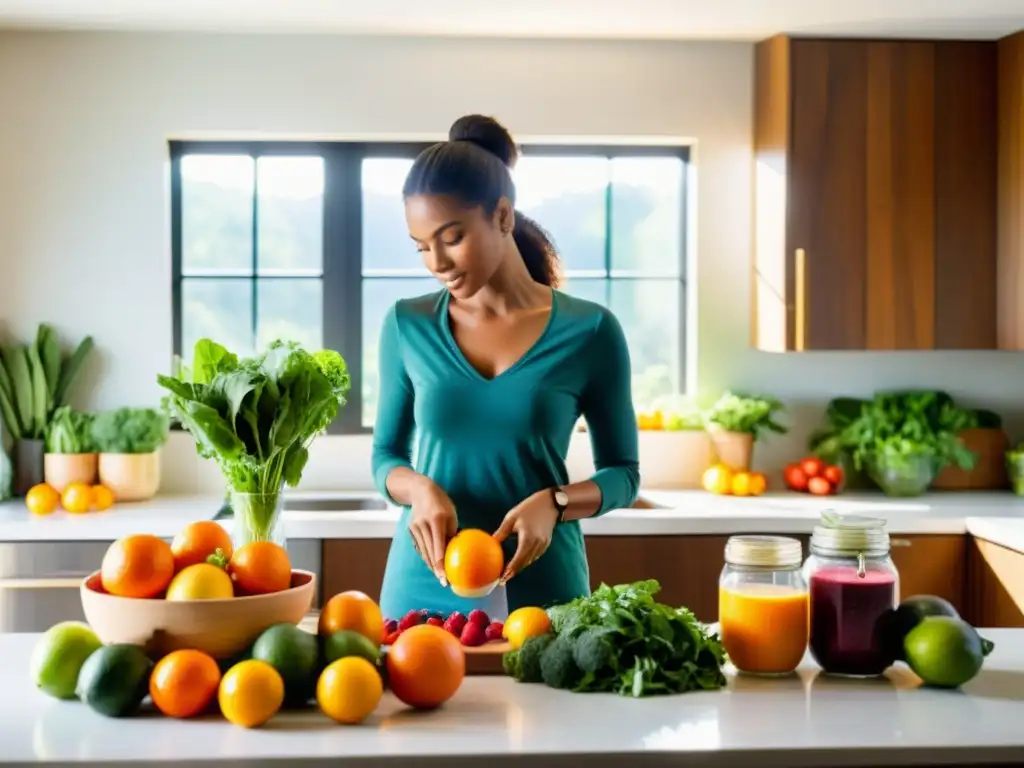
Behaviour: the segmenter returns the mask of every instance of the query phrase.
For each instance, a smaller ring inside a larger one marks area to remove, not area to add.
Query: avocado
[[[931,616],[944,616],[952,618],[960,618],[958,613],[950,602],[938,596],[924,595],[917,595],[906,598],[884,621],[884,629],[885,645],[894,660],[905,661],[904,641],[908,634],[925,618]]]
[[[109,717],[123,717],[136,713],[148,692],[149,679],[154,664],[140,647],[127,644],[111,644],[98,649],[87,658],[78,676],[77,691],[78,698],[95,711]]]

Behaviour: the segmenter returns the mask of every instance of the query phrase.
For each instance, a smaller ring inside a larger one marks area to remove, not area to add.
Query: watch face
[[[559,490],[554,493],[555,502],[558,506],[563,507],[567,506],[569,502],[568,495],[563,491]]]

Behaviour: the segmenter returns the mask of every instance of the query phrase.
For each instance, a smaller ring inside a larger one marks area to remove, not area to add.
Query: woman
[[[472,114],[454,122],[447,141],[429,147],[415,160],[403,187],[408,230],[426,265],[445,287],[438,292],[397,302],[386,315],[381,332],[379,358],[380,395],[374,432],[373,473],[379,491],[404,509],[389,555],[381,596],[384,615],[399,618],[409,611],[426,608],[446,613],[482,608],[493,616],[527,605],[548,606],[589,594],[589,573],[579,520],[633,504],[638,492],[637,428],[631,395],[630,362],[622,328],[612,313],[601,306],[557,291],[559,262],[553,244],[536,224],[514,210],[515,189],[510,172],[518,153],[509,133],[493,119]],[[486,600],[460,599],[446,585],[443,562],[447,543],[460,527],[490,530],[503,545],[507,566],[499,589]],[[587,419],[597,471],[589,480],[568,484],[565,456],[579,415]]]

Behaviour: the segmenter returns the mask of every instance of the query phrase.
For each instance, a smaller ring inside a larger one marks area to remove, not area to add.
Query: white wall
[[[1024,355],[1001,353],[826,353],[776,356],[749,350],[749,266],[751,235],[751,123],[752,47],[747,44],[529,41],[56,33],[0,33],[0,319],[11,333],[26,336],[43,319],[71,337],[92,333],[100,349],[80,404],[89,407],[155,403],[159,395],[153,376],[170,365],[171,326],[166,139],[199,134],[352,137],[441,136],[453,118],[468,111],[495,114],[519,136],[690,137],[696,142],[697,198],[696,250],[698,388],[706,397],[727,386],[775,393],[791,403],[800,428],[766,446],[760,458],[774,466],[799,449],[825,401],[835,393],[863,394],[888,386],[942,386],[969,402],[994,408],[1009,416],[1014,433],[1024,426],[1018,393],[1024,383]],[[366,438],[330,438],[316,449],[304,486],[368,486]],[[177,436],[167,450],[165,489],[217,484],[213,468],[198,470],[188,439]]]

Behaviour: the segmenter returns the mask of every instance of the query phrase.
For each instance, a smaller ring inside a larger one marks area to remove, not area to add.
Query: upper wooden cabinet
[[[998,333],[1000,349],[1024,350],[1024,31],[998,41],[998,127],[999,131],[998,148],[999,181],[998,190],[998,266],[999,270],[998,297]]]
[[[755,65],[755,253],[753,329],[757,346],[771,351],[836,350],[989,349],[996,348],[996,45],[990,42],[815,40],[778,36],[757,45]]]

